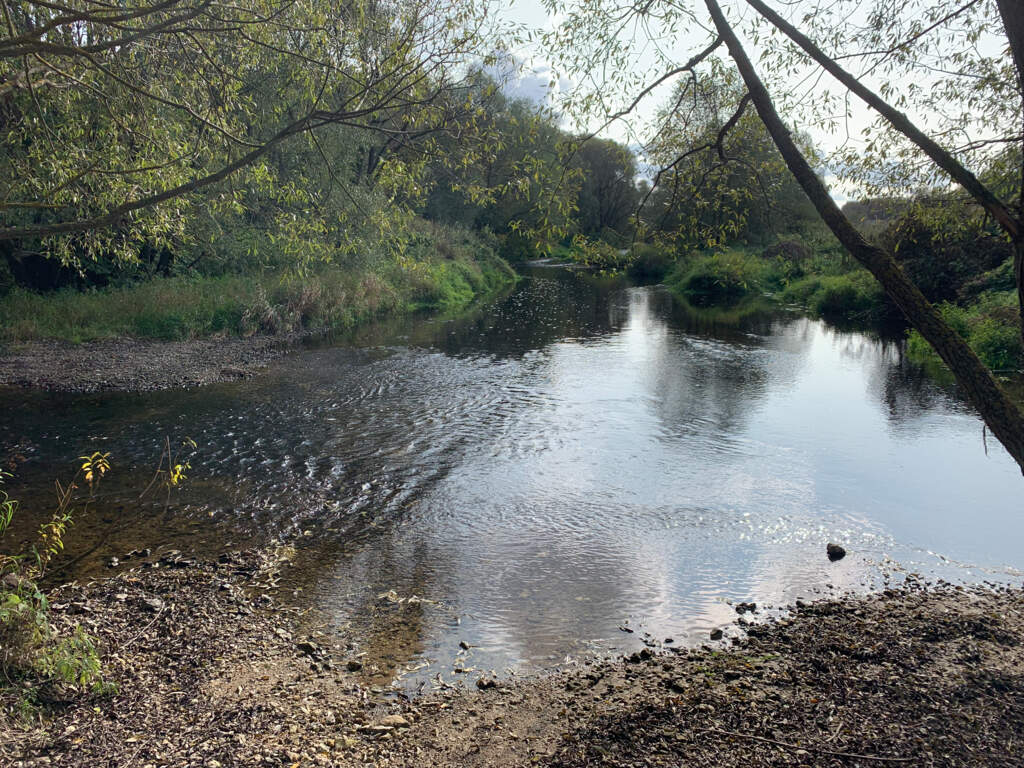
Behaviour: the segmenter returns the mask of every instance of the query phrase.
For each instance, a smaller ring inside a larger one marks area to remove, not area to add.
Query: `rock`
[[[491,689],[497,687],[497,682],[494,678],[488,677],[480,677],[476,682],[476,687],[482,690]]]
[[[358,660],[354,659],[349,659],[346,664],[347,671],[353,672],[360,671],[363,667],[362,663]]]
[[[164,602],[158,598],[142,598],[142,606],[153,613],[158,613],[164,609]]]
[[[710,632],[710,636],[711,640],[716,641],[722,639],[724,633],[721,628],[715,628]]]
[[[300,651],[312,657],[317,657],[323,653],[321,648],[315,643],[311,641],[303,641],[296,644],[296,648]]]
[[[469,650],[471,646],[470,645],[470,644],[465,641],[460,641],[459,644],[459,648],[463,650]]]
[[[757,604],[754,602],[740,602],[735,607],[736,612],[741,615],[748,612],[756,612],[757,608]]]
[[[407,719],[400,715],[395,714],[386,716],[380,720],[378,724],[382,726],[386,726],[398,728],[403,728],[410,727],[410,723]]]
[[[632,634],[634,631],[633,629],[625,626],[619,626],[619,630],[623,632]]]
[[[111,557],[107,562],[108,567],[114,568],[118,566],[120,561],[117,557]]]
[[[631,654],[626,660],[631,663],[638,663],[652,659],[653,655],[651,651],[645,648],[638,652]]]
[[[9,573],[4,575],[2,579],[0,579],[0,584],[5,590],[12,591],[17,590],[21,581],[17,575],[13,573]]]
[[[826,551],[829,560],[833,562],[837,561],[845,557],[847,553],[843,547],[837,544],[831,542],[827,544]]]

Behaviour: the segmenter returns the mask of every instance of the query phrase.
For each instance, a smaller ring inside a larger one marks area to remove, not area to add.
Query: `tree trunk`
[[[1024,344],[1024,277],[1020,252],[1024,245],[1024,230],[1020,218],[1024,210],[1024,199],[1018,201],[1016,214],[952,154],[924,133],[905,115],[868,88],[795,27],[760,0],[746,0],[748,4],[807,53],[810,57],[888,121],[890,125],[909,139],[963,188],[991,215],[1011,240],[1016,254],[1014,264],[1019,306],[1021,310],[1019,332]],[[998,0],[1001,13],[1018,73],[1018,91],[1024,99],[1024,0]],[[1024,160],[1022,160],[1021,192],[1024,193]]]
[[[705,0],[719,35],[723,38],[749,91],[759,115],[790,170],[826,224],[848,251],[871,272],[912,324],[932,346],[953,372],[958,382],[993,433],[997,437],[1024,472],[1024,417],[962,338],[948,325],[901,269],[889,253],[867,242],[842,212],[797,146],[776,110],[770,95],[758,76],[740,41],[729,24],[716,0]]]
[[[1019,0],[996,0],[1007,36],[1018,75],[1018,79],[1022,92],[1024,92],[1024,4]]]

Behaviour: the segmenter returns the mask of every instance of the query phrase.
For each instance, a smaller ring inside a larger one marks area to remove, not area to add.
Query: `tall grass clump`
[[[817,315],[832,321],[873,320],[878,319],[885,309],[886,299],[884,291],[869,272],[861,269],[837,275],[811,275],[795,281],[786,286],[781,295],[782,301],[805,306]]]
[[[384,314],[423,309],[455,309],[516,279],[510,267],[480,238],[465,231],[425,223],[411,236],[400,260],[384,255],[348,258],[339,263],[318,263],[304,270],[255,272],[250,274],[192,275],[149,279],[138,283],[83,291],[70,288],[44,295],[16,287],[0,299],[0,341],[14,343],[38,339],[56,339],[75,343],[122,337],[175,341],[215,336],[240,336],[346,328]]]

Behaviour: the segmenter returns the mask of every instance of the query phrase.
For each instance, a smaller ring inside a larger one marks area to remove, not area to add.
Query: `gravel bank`
[[[279,604],[275,585],[288,560],[266,552],[226,555],[217,563],[195,563],[178,555],[151,555],[110,579],[60,589],[53,614],[60,625],[82,622],[102,643],[110,678],[120,691],[106,697],[74,696],[53,702],[52,720],[29,728],[10,719],[0,725],[0,764],[7,766],[221,766],[686,766],[1019,766],[1024,749],[1024,592],[913,586],[873,597],[818,603],[802,607],[780,622],[748,625],[744,641],[592,664],[531,680],[479,682],[481,689],[440,691],[411,700],[361,685],[357,648],[297,631],[297,614]]]
[[[0,352],[0,384],[72,392],[121,391],[146,391],[180,387],[189,387],[247,377],[293,349],[302,335],[292,334],[272,337],[262,336],[165,342],[130,339],[106,340],[75,345],[61,342],[30,342],[11,346]]]

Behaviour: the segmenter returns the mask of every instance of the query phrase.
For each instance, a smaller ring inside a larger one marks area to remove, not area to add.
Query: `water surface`
[[[786,313],[719,325],[679,304],[661,287],[637,287],[566,270],[534,269],[512,293],[457,320],[405,319],[298,352],[252,380],[183,391],[142,394],[60,395],[3,390],[0,440],[19,468],[11,491],[42,510],[54,472],[88,449],[111,451],[115,470],[96,509],[79,521],[77,573],[96,572],[108,557],[142,545],[205,551],[299,533],[302,545],[288,584],[300,604],[310,606],[354,643],[375,680],[476,679],[456,669],[536,671],[583,654],[623,651],[648,644],[703,642],[709,630],[736,617],[727,599],[776,605],[838,589],[869,590],[909,571],[961,581],[1021,581],[1024,522],[1021,473],[997,443],[983,444],[981,421],[956,395],[904,360],[900,345]],[[168,502],[134,500],[166,437],[197,442],[188,485]],[[851,555],[834,565],[823,555],[827,541],[843,542]]]

